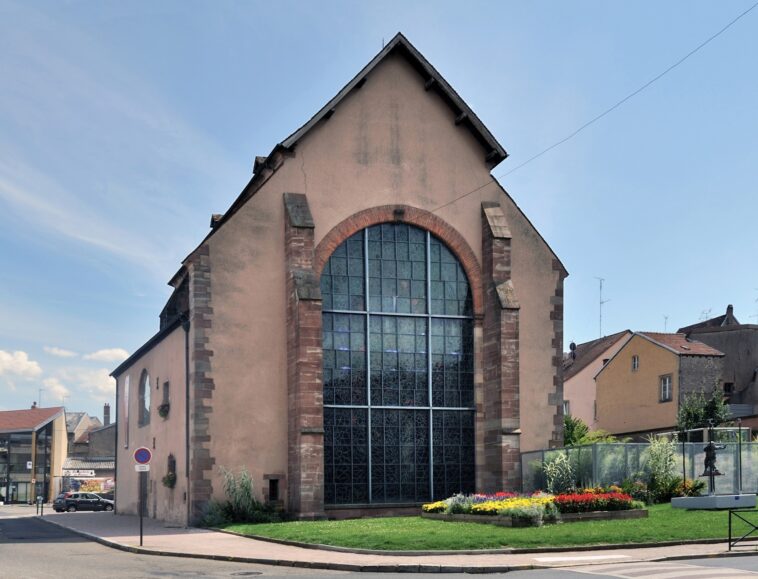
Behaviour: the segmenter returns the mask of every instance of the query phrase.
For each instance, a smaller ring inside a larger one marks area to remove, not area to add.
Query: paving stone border
[[[581,513],[566,513],[560,515],[559,522],[567,523],[572,522],[579,522],[597,520],[617,520],[647,518],[649,514],[646,509],[629,509],[631,510],[609,511],[596,511]],[[458,514],[428,513],[421,513],[422,518],[445,521],[468,522],[507,527],[521,527],[530,525],[515,524],[511,516],[498,515],[494,516],[486,515]]]

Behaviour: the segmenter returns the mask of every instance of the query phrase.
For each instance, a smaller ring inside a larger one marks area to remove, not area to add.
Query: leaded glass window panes
[[[459,261],[443,243],[428,232],[406,224],[386,223],[358,232],[340,245],[327,262],[321,278],[323,306],[324,463],[326,504],[415,503],[442,498],[457,492],[472,492],[474,484],[474,418],[472,297],[466,275]]]
[[[325,503],[330,504],[368,503],[368,458],[367,409],[335,408],[324,407],[325,438],[324,443],[325,470],[324,474],[325,488]]]

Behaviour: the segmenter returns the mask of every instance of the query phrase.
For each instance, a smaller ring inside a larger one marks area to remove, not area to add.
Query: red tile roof
[[[676,353],[682,355],[719,356],[724,356],[724,354],[718,350],[701,342],[687,339],[686,335],[682,333],[667,333],[645,332],[637,332],[641,335],[648,338],[654,342],[670,349]]]
[[[630,330],[623,331],[588,342],[576,345],[575,358],[572,358],[570,352],[566,357],[563,364],[564,374],[564,382],[573,377],[599,357],[620,340],[626,336],[632,334]]]
[[[22,410],[4,411],[0,411],[0,432],[32,431],[40,427],[64,412],[64,407],[54,407],[50,408],[37,408]]]

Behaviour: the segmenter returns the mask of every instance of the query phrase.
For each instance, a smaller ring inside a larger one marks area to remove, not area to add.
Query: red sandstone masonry
[[[519,434],[508,434],[520,427],[519,392],[519,308],[513,297],[511,303],[503,303],[497,288],[507,288],[512,295],[511,278],[511,240],[504,214],[497,203],[482,203],[482,242],[483,276],[485,287],[485,313],[483,324],[483,414],[481,418],[484,462],[479,482],[481,491],[495,491],[505,489],[519,489],[521,485]]]
[[[211,454],[210,420],[212,411],[212,397],[215,386],[211,373],[213,351],[208,348],[210,332],[212,327],[211,286],[209,245],[205,244],[198,249],[187,264],[190,278],[190,290],[189,301],[191,326],[190,403],[190,470],[189,493],[191,523],[195,523],[202,517],[213,492],[211,480],[215,460]]]
[[[553,416],[553,428],[550,445],[554,447],[563,446],[563,370],[562,366],[563,356],[563,297],[564,293],[563,286],[567,273],[559,261],[554,258],[552,268],[556,273],[556,286],[554,294],[550,301],[552,307],[550,311],[550,318],[553,323],[553,337],[551,344],[555,350],[552,360],[554,374],[553,379],[554,390],[548,396],[548,404],[554,407],[555,412]]]
[[[482,288],[482,274],[477,258],[462,235],[450,225],[434,214],[427,211],[406,205],[385,205],[364,210],[343,221],[326,234],[316,248],[313,270],[319,277],[327,261],[336,248],[350,236],[372,225],[389,222],[401,222],[415,225],[430,232],[442,240],[460,261],[467,275],[472,292],[474,317],[483,315],[484,307]]]
[[[323,392],[322,369],[322,312],[318,276],[313,272],[314,252],[314,225],[305,195],[285,193],[285,249],[287,273],[288,409],[288,509],[304,518],[324,517],[323,485]]]

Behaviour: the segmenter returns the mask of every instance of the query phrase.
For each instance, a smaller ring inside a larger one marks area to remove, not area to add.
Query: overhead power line
[[[738,15],[720,29],[660,73],[593,118],[586,122],[571,133],[502,174],[499,178],[504,178],[570,140],[590,126],[609,114],[656,82],[683,63],[726,31],[758,6],[758,1]],[[456,202],[476,192],[493,183],[490,181],[436,208],[431,212],[435,212]]]

